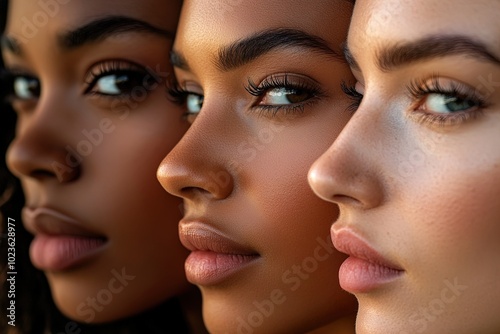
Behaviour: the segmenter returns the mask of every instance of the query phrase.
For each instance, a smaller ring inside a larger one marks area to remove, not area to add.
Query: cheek
[[[493,164],[484,163],[482,167],[474,166],[467,168],[443,169],[449,171],[420,178],[432,180],[423,184],[419,192],[414,194],[414,198],[422,198],[420,203],[412,201],[414,217],[420,217],[420,221],[413,220],[412,230],[409,235],[414,235],[420,244],[414,247],[419,249],[421,263],[429,263],[429,259],[440,259],[436,264],[437,271],[447,268],[457,273],[461,271],[469,271],[473,268],[477,268],[477,272],[484,271],[485,267],[496,266],[497,260],[500,255],[500,208],[497,203],[500,196],[500,169]]]

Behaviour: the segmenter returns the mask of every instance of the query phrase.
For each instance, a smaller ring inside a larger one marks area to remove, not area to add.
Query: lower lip
[[[193,251],[186,260],[185,265],[186,274],[188,281],[194,284],[204,286],[216,285],[228,279],[236,273],[249,265],[256,260],[259,256],[249,255],[242,255],[224,254],[207,251]]]
[[[383,266],[358,258],[351,256],[343,262],[339,270],[339,282],[341,287],[345,290],[352,293],[365,293],[387,284],[393,282],[402,276],[403,271]]]
[[[103,239],[90,237],[58,235],[49,235],[39,234],[33,240],[30,247],[30,257],[34,266],[42,270],[53,271],[61,271],[71,269],[81,264],[95,255],[103,249],[106,243]]]

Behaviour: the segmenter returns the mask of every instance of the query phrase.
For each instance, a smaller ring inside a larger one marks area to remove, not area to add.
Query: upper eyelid
[[[142,71],[146,72],[147,71],[145,66],[139,64],[132,61],[125,60],[119,59],[114,59],[110,60],[105,60],[96,62],[90,66],[86,72],[85,77],[85,82],[91,81],[97,77],[114,71],[125,70],[133,70]],[[110,68],[114,66],[116,68]]]

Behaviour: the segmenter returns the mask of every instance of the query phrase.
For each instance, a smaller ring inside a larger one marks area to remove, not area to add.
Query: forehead
[[[6,33],[11,33],[21,37],[28,37],[37,32],[51,32],[63,29],[70,29],[101,16],[113,15],[134,17],[143,20],[160,27],[173,31],[175,30],[181,4],[181,0],[146,0],[140,1],[130,0],[126,1],[110,0],[56,0],[52,1],[24,0],[22,1],[10,1],[9,6]]]
[[[500,11],[500,0],[442,0],[438,1],[432,0],[357,0],[349,33],[349,46],[351,50],[358,49],[362,50],[367,45],[382,42],[397,43],[405,41],[410,41],[439,34],[448,35],[464,35],[483,42],[496,51],[500,52],[500,21],[497,16]]]
[[[196,46],[203,45],[215,45],[227,44],[264,30],[276,28],[288,28],[299,29],[321,37],[336,45],[340,45],[345,39],[352,12],[352,3],[347,0],[313,0],[309,1],[297,0],[278,0],[274,1],[262,0],[247,1],[239,0],[219,0],[215,1],[197,0],[186,0],[184,4],[179,27],[179,37],[175,47],[186,52],[192,51],[196,53]]]

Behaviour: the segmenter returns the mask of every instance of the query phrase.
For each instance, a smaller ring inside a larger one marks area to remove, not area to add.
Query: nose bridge
[[[232,193],[234,185],[234,176],[229,168],[229,164],[235,146],[232,142],[232,132],[237,131],[238,126],[236,118],[231,116],[232,112],[224,111],[222,106],[205,104],[202,113],[198,116],[189,130],[163,161],[158,171],[158,178],[165,189],[176,196],[192,199],[202,193],[214,199],[224,199]]]
[[[33,110],[19,110],[18,117],[16,135],[8,150],[7,159],[9,168],[18,176],[24,176],[37,177],[42,174],[46,176],[50,175],[55,176],[61,181],[69,180],[75,177],[76,169],[74,165],[69,166],[67,162],[69,153],[66,148],[72,144],[75,138],[75,125],[79,123],[77,112],[68,105],[68,97],[66,92],[54,86],[54,89],[47,89],[42,92]]]
[[[362,105],[354,115],[329,149],[321,158],[316,161],[309,173],[309,181],[315,192],[323,199],[340,203],[355,203],[359,207],[366,209],[372,208],[381,204],[385,196],[384,183],[381,177],[385,174],[381,169],[385,165],[382,161],[384,156],[384,138],[385,120],[382,110],[375,108],[368,109]]]

